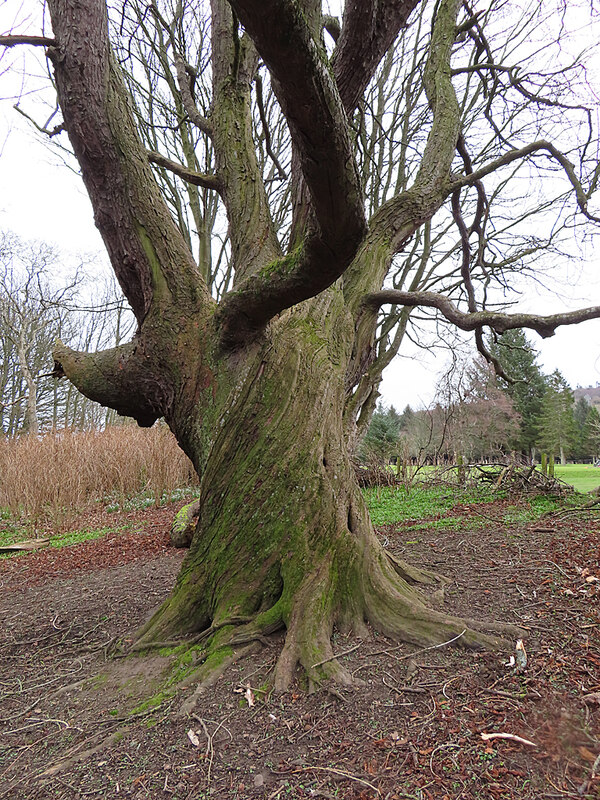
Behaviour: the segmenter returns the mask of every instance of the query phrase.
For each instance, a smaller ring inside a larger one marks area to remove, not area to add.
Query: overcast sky
[[[13,231],[23,238],[39,239],[54,244],[68,256],[81,253],[97,254],[103,251],[102,241],[93,223],[92,211],[80,178],[63,164],[26,120],[13,110],[15,79],[4,74],[0,63],[0,228]],[[600,384],[600,320],[573,327],[560,329],[552,339],[542,340],[533,333],[529,337],[541,353],[540,362],[547,373],[559,368],[572,387]],[[402,408],[409,403],[415,407],[430,403],[435,393],[436,377],[445,367],[448,355],[443,352],[424,352],[408,346],[387,372],[382,388],[383,402]],[[528,287],[521,304],[523,310],[550,313],[590,305],[600,305],[600,251],[586,253],[586,259],[577,264],[557,264],[557,273],[561,275],[560,298],[537,287]],[[7,17],[7,5],[0,0],[0,30],[6,30],[13,21]],[[28,108],[28,98],[22,98],[22,106]]]

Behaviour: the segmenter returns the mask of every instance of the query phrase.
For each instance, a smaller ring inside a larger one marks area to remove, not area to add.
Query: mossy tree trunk
[[[315,683],[329,675],[348,683],[351,679],[334,660],[315,667],[332,656],[330,641],[333,627],[363,635],[367,622],[391,636],[420,644],[438,643],[459,634],[467,647],[498,643],[470,629],[471,623],[430,610],[414,584],[434,582],[431,576],[391,558],[376,540],[353,469],[344,428],[345,382],[351,350],[353,322],[340,289],[332,289],[288,312],[273,324],[266,338],[245,354],[242,367],[239,355],[220,360],[217,370],[230,371],[228,396],[218,406],[214,437],[202,473],[199,526],[171,597],[141,632],[138,646],[219,629],[221,645],[242,644],[284,627],[287,639],[276,670],[276,687],[286,688],[298,661]]]

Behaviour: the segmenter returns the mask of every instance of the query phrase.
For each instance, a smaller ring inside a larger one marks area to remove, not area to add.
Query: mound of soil
[[[308,696],[300,672],[295,690],[278,696],[268,693],[269,675],[282,643],[276,636],[266,647],[230,668],[211,689],[198,696],[191,715],[180,712],[195,687],[181,689],[173,696],[163,690],[173,656],[109,657],[112,642],[129,637],[168,593],[185,554],[169,546],[168,535],[173,507],[127,515],[133,525],[128,531],[60,550],[44,550],[0,562],[2,638],[0,642],[0,798],[71,800],[79,798],[209,798],[363,798],[498,798],[600,798],[600,524],[564,517],[535,528],[505,527],[494,521],[493,510],[474,529],[405,531],[402,526],[389,526],[379,532],[385,545],[397,555],[448,576],[444,608],[465,616],[510,621],[527,630],[527,666],[520,670],[509,663],[511,653],[474,653],[447,646],[423,650],[390,642],[379,635],[360,642],[335,634],[334,649],[362,685],[351,690],[330,686]]]

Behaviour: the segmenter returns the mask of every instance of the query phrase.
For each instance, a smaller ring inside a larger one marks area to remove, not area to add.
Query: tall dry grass
[[[121,499],[143,491],[153,493],[157,505],[163,493],[195,484],[197,480],[191,463],[178,446],[173,436],[165,425],[143,430],[133,426],[114,427],[96,432],[61,431],[40,436],[27,435],[14,439],[0,439],[0,507],[9,509],[11,516],[25,518],[35,525],[44,520],[51,521],[55,528],[63,528],[71,524],[79,512],[94,502],[114,493]]]

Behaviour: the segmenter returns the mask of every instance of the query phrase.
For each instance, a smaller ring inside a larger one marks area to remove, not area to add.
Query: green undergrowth
[[[491,515],[499,524],[512,525],[529,524],[552,512],[562,508],[580,506],[586,499],[576,493],[566,499],[548,495],[524,496],[510,499],[505,492],[495,492],[491,486],[484,485],[462,489],[450,486],[429,486],[425,484],[416,484],[408,490],[403,487],[370,487],[363,490],[373,523],[377,526],[413,521],[414,525],[407,526],[405,530],[481,528],[489,524]],[[484,505],[502,501],[501,507],[486,512]]]
[[[475,487],[462,490],[451,486],[429,486],[425,484],[416,484],[409,489],[402,487],[367,487],[363,491],[373,523],[376,526],[410,520],[424,519],[446,513],[457,504],[470,504],[491,502],[499,497],[487,486]]]
[[[122,495],[117,492],[112,493],[104,497],[101,502],[105,503],[105,510],[110,513],[117,512],[127,512],[143,510],[153,506],[159,507],[186,499],[190,501],[199,496],[199,487],[184,487],[168,492],[163,492],[158,498],[153,491],[149,489],[132,495],[126,496]]]
[[[111,534],[119,534],[132,529],[135,523],[129,521],[120,525],[111,526],[92,529],[75,530],[46,537],[43,533],[37,535],[28,527],[21,525],[10,525],[0,530],[0,546],[8,546],[23,541],[37,538],[42,539],[49,539],[48,545],[55,548],[62,548],[101,538]],[[10,553],[0,553],[0,559],[27,555],[32,552],[40,552],[38,550],[30,551],[17,551]]]

